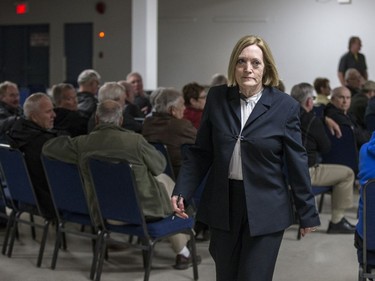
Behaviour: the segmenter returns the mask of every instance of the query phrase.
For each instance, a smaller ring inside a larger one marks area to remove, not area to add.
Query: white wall
[[[269,44],[274,55],[281,77],[284,81],[288,92],[294,84],[301,82],[312,82],[318,75],[329,78],[333,87],[338,85],[337,72],[338,60],[347,49],[349,36],[356,35],[361,37],[363,45],[362,52],[366,55],[370,79],[375,80],[375,38],[373,33],[375,4],[375,0],[353,0],[351,5],[338,4],[336,0],[159,0],[158,86],[174,86],[179,89],[188,82],[208,83],[212,75],[217,72],[226,73],[230,53],[236,41],[245,34],[257,34],[264,38]],[[51,84],[59,82],[63,79],[63,24],[77,22],[93,22],[95,33],[105,29],[107,36],[103,41],[94,36],[94,67],[102,74],[104,82],[122,79],[131,70],[131,0],[102,0],[108,5],[105,15],[99,15],[95,10],[96,0],[29,0],[30,12],[26,15],[15,15],[14,0],[0,0],[0,25],[13,24],[50,23],[51,43],[51,67],[50,72]],[[105,56],[101,59],[97,56],[101,50]]]
[[[284,81],[288,91],[295,83],[306,82],[312,83],[317,76],[328,77],[331,81],[331,86],[338,86],[337,69],[340,56],[347,51],[348,40],[350,36],[357,35],[361,37],[363,45],[362,52],[366,55],[369,72],[369,77],[375,80],[375,39],[373,31],[375,24],[375,0],[352,0],[352,4],[348,5],[339,4],[334,0],[272,0],[161,0],[159,8],[160,25],[159,30],[159,81],[161,85],[175,85],[180,87],[186,82],[193,80],[205,83],[209,82],[212,74],[217,72],[226,73],[230,54],[234,45],[239,38],[247,34],[257,34],[265,39],[273,52],[281,77]]]

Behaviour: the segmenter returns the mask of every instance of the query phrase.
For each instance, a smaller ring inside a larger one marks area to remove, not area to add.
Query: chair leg
[[[301,227],[298,227],[297,232],[297,240],[301,240]]]
[[[4,239],[2,250],[2,254],[5,255],[6,255],[7,248],[10,235],[11,231],[12,231],[12,227],[14,227],[15,213],[16,212],[12,211],[9,217],[5,234]]]
[[[55,269],[56,267],[57,260],[59,251],[61,245],[62,235],[62,230],[61,230],[63,226],[62,224],[58,224],[56,231],[56,237],[54,249],[53,255],[51,263],[51,269]]]
[[[319,196],[322,196],[320,198],[319,205],[319,209],[318,210],[320,214],[322,212],[324,197],[324,193],[323,193]]]
[[[43,233],[41,242],[38,256],[37,263],[37,267],[40,267],[42,262],[44,251],[47,239],[48,232],[50,223],[50,221],[46,220],[45,219],[44,224]]]
[[[10,239],[7,256],[10,257],[11,257],[13,249],[14,243],[16,237],[18,226],[18,220],[21,214],[19,213],[17,214],[16,214]]]
[[[104,260],[105,254],[107,248],[107,244],[108,234],[106,233],[104,233],[101,239],[100,245],[98,253],[98,263],[96,272],[95,281],[100,281],[101,276],[103,267]]]
[[[36,238],[36,233],[34,223],[34,217],[30,212],[30,222],[32,223],[31,228],[31,235],[33,240],[37,239]]]
[[[100,254],[103,237],[102,233],[98,233],[95,244],[95,248],[93,248],[93,257],[90,274],[90,279],[93,280],[94,280],[98,265],[98,261],[100,258]],[[100,280],[100,277],[99,278]]]
[[[194,232],[195,231],[191,230],[190,237],[191,252],[193,264],[193,272],[194,280],[198,280],[199,276],[198,275],[198,264],[197,257],[196,244]]]
[[[144,281],[148,281],[149,280],[150,272],[151,272],[152,260],[153,255],[154,245],[149,245],[148,248],[149,249],[145,251],[147,252],[146,255],[143,257],[145,257],[147,261],[146,262],[145,272],[144,277]]]

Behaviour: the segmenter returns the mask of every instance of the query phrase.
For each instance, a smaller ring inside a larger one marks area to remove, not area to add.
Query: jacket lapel
[[[235,116],[237,117],[237,121],[241,124],[241,114],[240,99],[238,87],[228,87],[228,101],[230,109],[234,115]]]
[[[271,105],[272,101],[272,95],[271,91],[269,87],[265,87],[264,89],[261,97],[255,106],[246,123],[244,127],[245,128],[251,124],[253,122],[267,111],[268,111]]]

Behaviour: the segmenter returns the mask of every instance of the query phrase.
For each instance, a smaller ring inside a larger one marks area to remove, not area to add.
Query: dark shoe
[[[344,218],[341,218],[343,219],[339,222],[335,224],[331,222],[330,221],[327,231],[328,234],[354,234],[355,232],[355,226],[350,223]]]
[[[188,258],[182,255],[178,254],[176,257],[176,262],[174,266],[173,267],[178,270],[184,270],[189,268],[189,267],[193,265],[191,253],[190,256]],[[201,257],[197,255],[197,264],[200,264],[201,262]]]

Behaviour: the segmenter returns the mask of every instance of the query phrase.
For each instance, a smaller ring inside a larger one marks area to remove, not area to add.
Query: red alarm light
[[[16,4],[16,14],[26,14],[28,10],[28,4],[25,2],[20,3]]]

